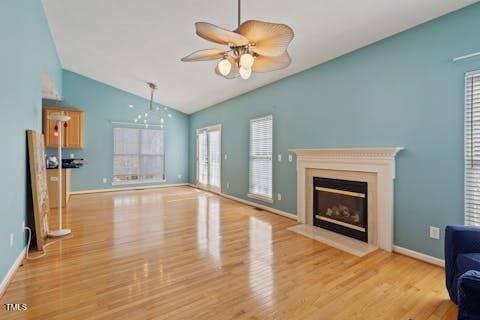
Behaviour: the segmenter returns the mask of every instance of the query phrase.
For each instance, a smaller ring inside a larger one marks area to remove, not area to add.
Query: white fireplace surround
[[[307,223],[306,208],[306,173],[307,169],[318,169],[363,172],[376,173],[377,179],[377,203],[376,226],[377,241],[376,246],[391,253],[393,244],[393,216],[394,194],[395,164],[395,155],[404,148],[400,147],[387,147],[385,148],[342,148],[308,149],[293,149],[288,151],[296,153],[297,159],[297,218],[299,222],[303,224]]]

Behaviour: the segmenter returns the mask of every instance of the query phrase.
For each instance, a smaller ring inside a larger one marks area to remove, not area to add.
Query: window
[[[480,226],[480,71],[472,72],[466,74],[465,91],[465,224],[469,225]]]
[[[114,139],[113,184],[143,183],[150,182],[160,182],[165,180],[164,167],[164,135],[163,130],[149,129],[123,128],[114,128]]]
[[[221,186],[221,125],[215,125],[210,127],[202,128],[197,130],[197,185],[205,189],[213,191],[220,192]]]
[[[273,203],[272,196],[272,128],[273,120],[271,115],[265,117],[253,119],[250,122],[250,140],[249,183],[249,196],[255,198]]]

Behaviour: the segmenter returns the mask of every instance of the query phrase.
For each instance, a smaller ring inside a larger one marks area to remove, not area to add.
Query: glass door
[[[219,192],[221,191],[221,126],[219,125],[209,127],[200,129],[197,130],[197,185],[202,188],[212,191]]]

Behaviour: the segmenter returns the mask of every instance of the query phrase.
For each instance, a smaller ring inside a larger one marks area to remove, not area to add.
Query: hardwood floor
[[[73,237],[51,245],[45,258],[26,261],[16,274],[1,301],[0,319],[262,319],[456,319],[456,308],[450,301],[444,288],[444,269],[400,255],[377,251],[361,259],[287,230],[295,221],[189,187],[170,188],[73,196],[66,214],[67,225],[73,230]],[[28,303],[28,311],[6,312],[3,303]]]

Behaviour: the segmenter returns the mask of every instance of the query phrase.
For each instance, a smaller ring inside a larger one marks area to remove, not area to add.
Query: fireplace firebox
[[[313,198],[314,202],[313,206],[313,225],[366,242],[368,242],[368,186],[366,182],[333,179],[317,177],[314,177],[313,182]]]

